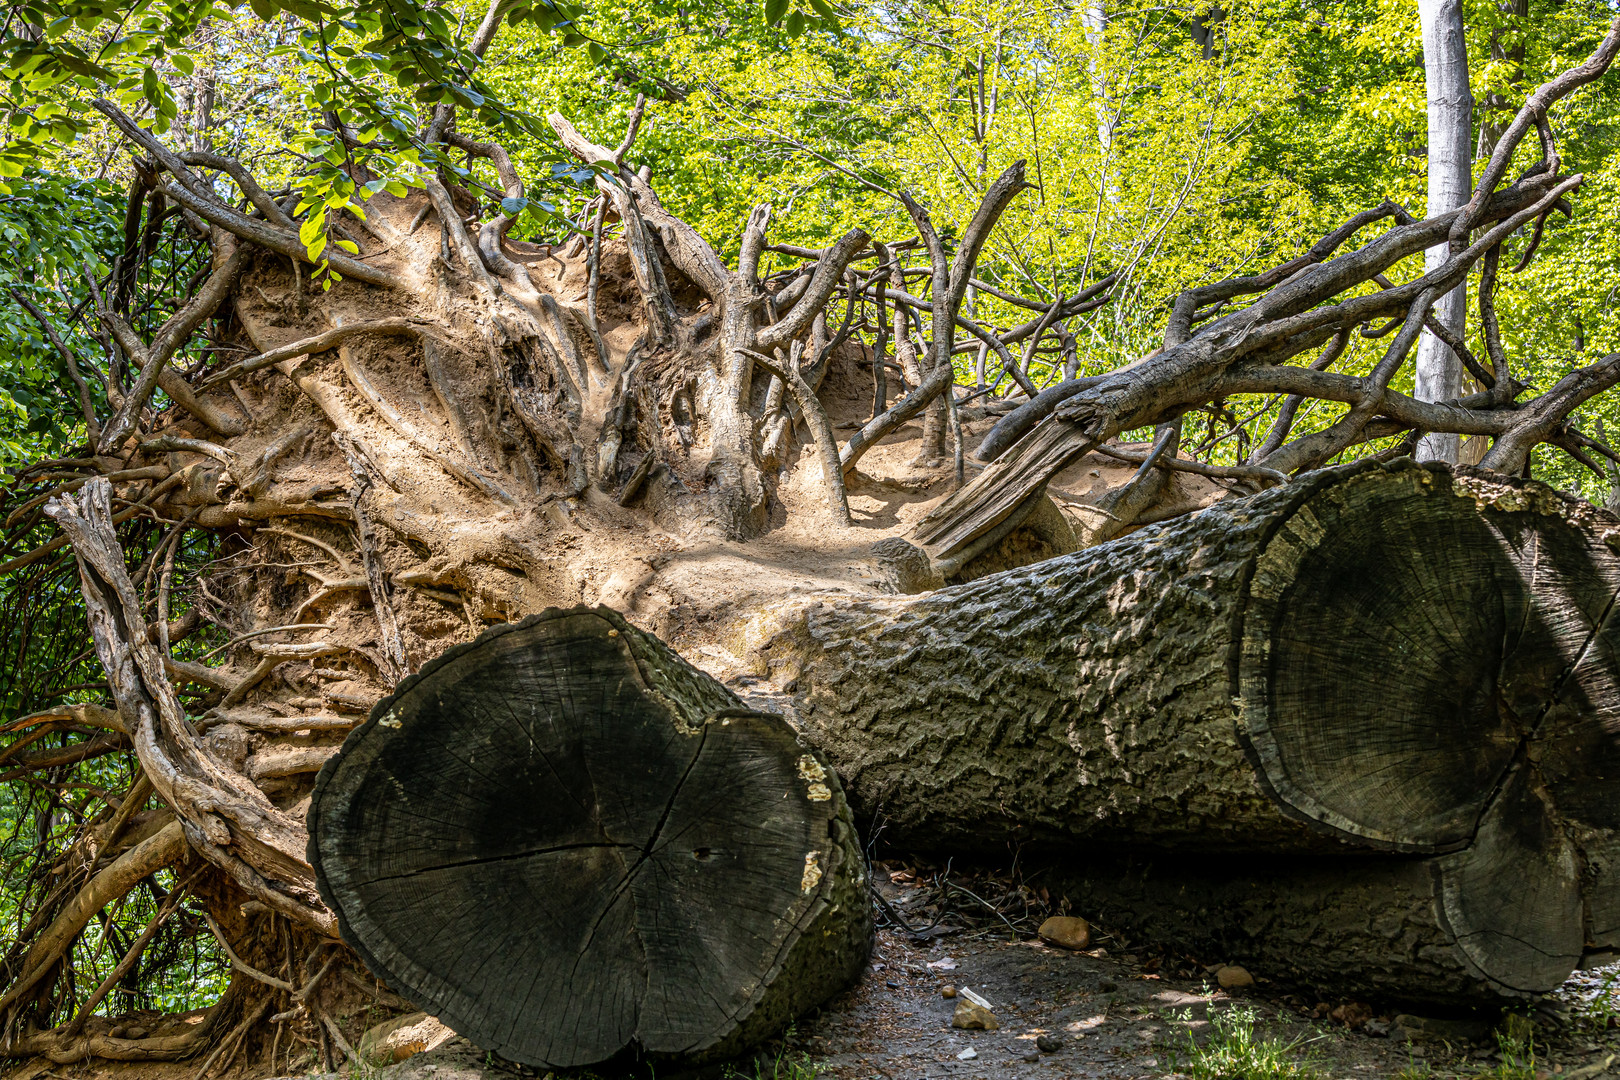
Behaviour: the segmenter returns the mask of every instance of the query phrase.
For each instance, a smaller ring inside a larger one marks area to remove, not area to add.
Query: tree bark
[[[858,814],[883,818],[886,839],[905,847],[996,852],[1013,842],[1071,850],[1078,842],[1289,857],[1383,851],[1433,857],[1436,911],[1452,948],[1501,994],[1549,990],[1570,973],[1584,949],[1616,940],[1614,777],[1620,777],[1620,674],[1613,651],[1620,638],[1610,607],[1620,586],[1620,561],[1606,544],[1620,532],[1614,519],[1548,489],[1435,467],[1359,465],[1316,473],[1294,484],[1079,553],[923,596],[804,606],[783,620],[760,663],[792,687],[800,729],[836,765]]]
[[[1467,1007],[1502,997],[1500,987],[1481,977],[1443,922],[1436,899],[1434,860],[1302,858],[1288,861],[1252,856],[1214,858],[1144,852],[1133,855],[1101,854],[1078,864],[1073,860],[1044,867],[1028,862],[1026,872],[1133,949],[1140,943],[1159,944],[1246,966],[1252,974],[1334,1000],[1362,998],[1407,1004],[1421,1014],[1439,1005]]]
[[[1428,121],[1428,215],[1432,217],[1464,206],[1472,195],[1472,105],[1461,0],[1420,0]],[[1415,361],[1416,397],[1421,401],[1445,401],[1461,396],[1462,368],[1460,360],[1441,339],[1426,330],[1419,342]],[[1435,304],[1436,319],[1456,336],[1462,337],[1466,321],[1467,288],[1464,282]],[[1460,441],[1456,434],[1430,433],[1419,442],[1418,459],[1457,463]],[[1425,271],[1433,271],[1450,257],[1446,244],[1425,251]]]
[[[736,1055],[852,983],[865,963],[871,928],[863,854],[838,782],[777,716],[748,712],[736,696],[606,609],[551,610],[448,651],[379,705],[320,774],[311,806],[310,861],[345,938],[379,976],[482,1047],[529,1065],[551,1068],[590,1066],[644,1056],[696,1062]]]

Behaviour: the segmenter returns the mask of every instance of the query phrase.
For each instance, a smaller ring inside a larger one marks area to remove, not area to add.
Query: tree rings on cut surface
[[[607,609],[555,610],[495,629],[431,662],[376,708],[319,776],[310,811],[310,860],[344,937],[380,978],[483,1048],[536,1067],[575,1067],[635,1056],[721,1057],[743,1050],[854,981],[867,955],[870,927],[863,862],[843,794],[834,775],[779,716],[748,712],[731,692]]]
[[[1469,473],[1407,467],[1363,472],[1319,490],[1284,519],[1255,563],[1243,625],[1237,687],[1246,737],[1263,780],[1286,808],[1317,828],[1384,850],[1433,856],[1441,917],[1479,973],[1508,991],[1543,992],[1563,981],[1587,947],[1611,946],[1620,885],[1607,861],[1620,820],[1620,630],[1615,611],[1620,561],[1608,541],[1619,531],[1612,519],[1546,488]]]

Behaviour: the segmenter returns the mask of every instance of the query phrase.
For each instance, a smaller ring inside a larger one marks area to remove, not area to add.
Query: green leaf
[[[314,213],[301,224],[299,232],[299,241],[307,246],[314,244],[316,237],[324,235],[325,221],[325,209],[323,207]]]
[[[352,254],[359,254],[360,250],[358,244],[352,241],[344,239],[339,239],[334,242],[336,246]]]
[[[809,0],[811,6],[820,17],[823,24],[827,29],[836,30],[840,27],[840,19],[838,13],[827,0]]]
[[[795,8],[788,16],[786,20],[786,30],[791,37],[798,38],[806,28],[806,20],[804,14]]]
[[[764,17],[767,24],[773,26],[779,24],[787,13],[789,5],[788,0],[764,0]]]

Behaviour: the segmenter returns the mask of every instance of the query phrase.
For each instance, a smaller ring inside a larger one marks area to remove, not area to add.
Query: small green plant
[[[1186,1074],[1191,1080],[1314,1080],[1321,1075],[1309,1059],[1299,1053],[1302,1041],[1297,1038],[1287,1042],[1262,1036],[1255,1031],[1258,1014],[1251,1006],[1238,1006],[1226,1011],[1210,1015],[1211,1036],[1202,1047],[1189,1034],[1186,1048],[1187,1060],[1183,1063],[1177,1050],[1170,1051],[1169,1072]]]
[[[1581,1010],[1583,1017],[1599,1030],[1607,1029],[1612,1018],[1616,1015],[1615,986],[1616,980],[1620,978],[1620,967],[1606,977],[1596,992]]]
[[[1515,1037],[1499,1030],[1496,1034],[1500,1057],[1498,1064],[1488,1071],[1478,1074],[1477,1080],[1535,1080],[1538,1074],[1533,1040],[1526,1038]]]
[[[794,1027],[789,1027],[778,1042],[773,1056],[760,1055],[751,1060],[752,1071],[740,1071],[734,1066],[727,1066],[723,1074],[723,1080],[816,1080],[822,1070],[822,1066],[814,1061],[808,1054],[801,1052],[790,1052],[788,1048],[794,1034]]]
[[[357,1054],[349,1057],[347,1064],[347,1074],[348,1080],[373,1080],[379,1071],[377,1066],[363,1054]]]

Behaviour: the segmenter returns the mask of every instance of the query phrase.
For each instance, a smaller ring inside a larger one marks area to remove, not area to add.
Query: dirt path
[[[1197,1060],[1227,1050],[1235,1061],[1244,1059],[1234,1046],[1252,1016],[1257,1037],[1295,1046],[1277,1058],[1313,1072],[1265,1072],[1259,1076],[1422,1077],[1620,1077],[1620,1035],[1608,1012],[1620,967],[1578,973],[1552,1001],[1533,1011],[1535,1064],[1524,1054],[1503,1056],[1490,1024],[1481,1018],[1423,1020],[1339,1002],[1308,1003],[1264,985],[1232,993],[1219,990],[1208,972],[1188,977],[1146,970],[1154,961],[1101,949],[1077,953],[1030,941],[939,941],[919,945],[887,930],[880,934],[869,973],[862,984],[794,1033],[789,1044],[843,1080],[1003,1080],[1160,1078],[1193,1069]],[[997,1031],[962,1031],[950,1027],[955,1003],[941,994],[944,985],[972,988],[992,1004],[1001,1026]],[[1062,1044],[1051,1054],[1036,1049],[1040,1035],[1056,1035]],[[1331,1019],[1335,1008],[1355,1026]]]

